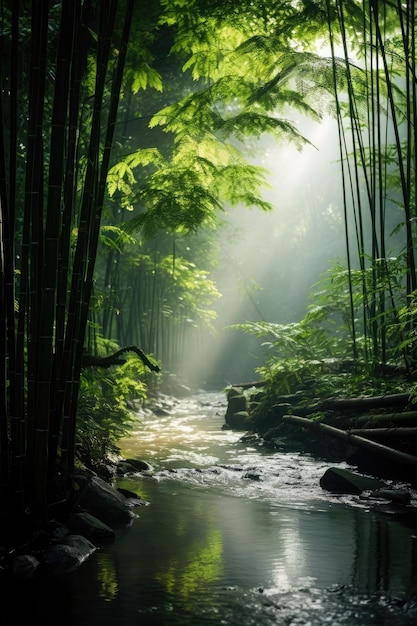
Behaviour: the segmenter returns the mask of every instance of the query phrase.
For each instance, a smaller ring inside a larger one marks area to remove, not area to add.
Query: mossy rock
[[[241,395],[234,396],[229,399],[228,405],[226,413],[226,417],[242,411],[248,412],[248,404],[246,396],[242,394]]]
[[[239,387],[230,387],[227,391],[226,398],[227,396],[227,400],[229,400],[237,396],[242,396],[243,394],[243,388]]]
[[[238,412],[231,414],[226,417],[226,424],[234,430],[247,430],[251,427],[252,423],[251,419],[247,411],[238,411]]]

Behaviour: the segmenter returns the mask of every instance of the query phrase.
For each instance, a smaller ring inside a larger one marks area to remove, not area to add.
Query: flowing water
[[[101,548],[75,573],[65,580],[50,581],[48,586],[37,589],[30,609],[31,621],[41,619],[43,624],[90,626],[175,626],[234,625],[238,626],[301,625],[374,625],[401,626],[417,624],[417,551],[416,526],[358,497],[333,495],[320,488],[320,478],[331,464],[306,455],[269,451],[249,441],[241,441],[242,433],[222,430],[226,406],[224,394],[202,393],[176,403],[168,416],[143,415],[133,435],[122,442],[123,455],[147,461],[154,470],[146,475],[139,474],[121,479],[117,485],[134,491],[150,504],[134,508],[136,515],[130,527],[118,531],[115,543]]]

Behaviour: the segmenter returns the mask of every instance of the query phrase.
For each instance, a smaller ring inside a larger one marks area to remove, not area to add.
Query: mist
[[[266,349],[261,346],[262,341],[229,326],[250,321],[267,321],[277,323],[287,323],[301,320],[305,315],[312,286],[328,268],[331,260],[346,257],[342,194],[342,183],[336,121],[328,118],[321,124],[300,120],[298,129],[310,142],[300,151],[292,145],[280,145],[270,137],[264,137],[256,144],[256,153],[249,156],[252,163],[260,165],[269,171],[268,184],[263,196],[273,207],[272,212],[266,213],[256,208],[239,207],[229,210],[225,217],[225,227],[219,232],[219,266],[213,277],[222,296],[215,306],[218,317],[215,323],[216,334],[207,333],[202,337],[192,333],[188,339],[185,362],[183,366],[184,377],[192,387],[223,388],[229,384],[259,380],[256,369],[263,364]]]

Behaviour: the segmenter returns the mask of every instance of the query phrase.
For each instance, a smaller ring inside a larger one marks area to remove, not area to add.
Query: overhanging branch
[[[118,357],[127,352],[135,352],[142,361],[151,371],[160,372],[160,368],[157,364],[152,363],[142,350],[136,346],[127,346],[110,355],[104,357],[100,357],[88,354],[83,354],[82,365],[83,368],[90,367],[95,367],[108,368],[114,365],[121,365],[125,363],[127,359],[121,359]]]

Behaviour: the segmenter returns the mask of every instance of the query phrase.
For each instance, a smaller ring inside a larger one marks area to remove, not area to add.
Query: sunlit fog
[[[223,386],[230,383],[254,381],[259,378],[255,371],[261,363],[265,350],[257,340],[239,330],[228,328],[232,324],[262,320],[279,323],[287,323],[300,320],[305,314],[311,287],[328,267],[330,260],[346,256],[344,230],[342,192],[336,120],[327,119],[321,124],[300,120],[299,130],[310,142],[300,151],[292,145],[284,144],[278,145],[274,139],[267,137],[256,143],[256,152],[251,153],[251,161],[269,170],[268,182],[271,187],[264,190],[264,197],[273,207],[273,211],[268,213],[240,206],[228,212],[224,219],[229,226],[221,232],[220,261],[215,277],[222,298],[214,305],[218,315],[216,322],[217,335],[207,334],[202,341],[193,336],[190,342],[184,369],[185,378],[193,385]]]

